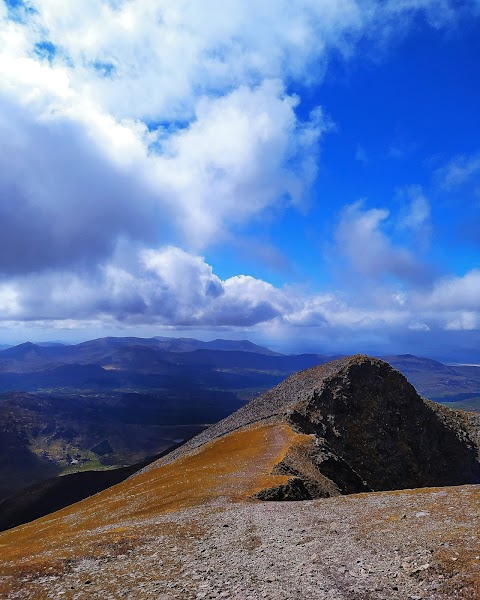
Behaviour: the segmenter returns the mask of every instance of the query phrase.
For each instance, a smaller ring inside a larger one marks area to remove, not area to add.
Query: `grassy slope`
[[[203,447],[201,451],[154,470],[136,476],[83,501],[33,522],[3,533],[0,537],[0,571],[10,577],[0,585],[0,596],[9,592],[11,585],[25,574],[62,571],[68,567],[70,559],[81,556],[100,556],[105,550],[126,537],[130,543],[135,543],[134,538],[149,534],[151,527],[149,520],[157,515],[207,503],[221,497],[236,501],[244,500],[262,488],[287,482],[287,476],[271,475],[272,469],[284,456],[289,447],[306,437],[294,433],[285,423],[254,428],[235,432]],[[130,528],[133,521],[135,528]]]
[[[253,427],[236,431],[209,443],[195,452],[153,470],[142,472],[117,485],[67,508],[0,535],[0,597],[44,598],[50,576],[75,577],[75,569],[81,564],[97,561],[125,570],[125,577],[135,568],[135,553],[142,555],[153,545],[158,549],[158,540],[171,540],[172,549],[162,555],[162,572],[166,572],[178,559],[176,552],[182,553],[190,545],[208,534],[208,523],[194,517],[196,509],[207,518],[209,513],[216,523],[226,505],[238,503],[240,508],[258,490],[287,482],[287,477],[271,474],[274,466],[282,459],[291,447],[303,444],[311,437],[297,434],[287,425],[283,423]],[[405,520],[406,505],[417,495],[424,499],[431,523],[439,538],[434,557],[436,568],[448,578],[455,577],[455,586],[461,579],[470,590],[478,573],[477,544],[472,543],[475,525],[469,519],[474,518],[479,506],[479,486],[461,486],[457,488],[410,490],[364,494],[329,500],[352,504],[360,500],[355,536],[368,541],[374,536],[384,539],[385,543],[398,544],[405,527],[412,527],[412,518]],[[100,583],[105,597],[118,597],[121,583]],[[302,513],[299,503],[292,503],[291,509],[294,522]],[[155,555],[152,559],[156,577],[158,577],[158,564]],[[149,582],[149,570],[142,574],[142,581]],[[312,510],[316,504],[308,503],[305,507]],[[76,591],[63,597],[77,597]],[[463,510],[462,518],[455,516]],[[415,526],[411,534],[417,536]]]

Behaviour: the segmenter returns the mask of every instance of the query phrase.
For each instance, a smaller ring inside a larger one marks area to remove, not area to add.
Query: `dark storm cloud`
[[[0,240],[0,273],[9,275],[67,266],[76,263],[94,263],[110,254],[119,236],[150,242],[154,239],[155,222],[151,217],[153,200],[146,190],[132,177],[116,168],[104,158],[81,127],[64,120],[35,122],[27,114],[0,97],[0,221],[2,225]]]

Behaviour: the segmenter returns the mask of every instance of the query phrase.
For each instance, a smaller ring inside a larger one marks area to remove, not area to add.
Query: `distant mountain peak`
[[[43,348],[29,341],[28,341],[21,344],[8,348],[4,350],[0,351],[0,357],[7,359],[15,359],[20,360],[29,358],[33,358],[36,356],[42,355],[44,350]]]

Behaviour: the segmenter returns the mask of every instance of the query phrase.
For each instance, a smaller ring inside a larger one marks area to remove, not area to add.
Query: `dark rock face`
[[[293,500],[295,501],[312,499],[312,491],[306,483],[301,477],[291,477],[287,483],[279,485],[279,486],[262,490],[255,494],[255,498],[264,501],[284,501]]]
[[[480,465],[473,437],[463,426],[461,418],[451,418],[449,423],[440,415],[434,404],[423,401],[403,375],[382,361],[362,356],[353,357],[327,378],[304,399],[291,408],[287,418],[297,431],[314,435],[316,451],[312,453],[312,460],[319,471],[336,485],[340,493],[345,493],[451,485],[480,482]]]

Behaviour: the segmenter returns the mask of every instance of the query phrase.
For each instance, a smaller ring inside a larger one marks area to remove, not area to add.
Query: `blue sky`
[[[474,156],[478,153],[480,125],[480,39],[478,26],[465,22],[448,31],[429,28],[420,19],[410,33],[378,54],[360,57],[347,63],[333,60],[322,85],[305,91],[299,112],[306,115],[311,107],[320,104],[334,123],[334,128],[323,140],[319,165],[320,172],[311,193],[311,205],[307,211],[287,210],[266,226],[262,223],[254,232],[263,239],[271,238],[302,274],[320,286],[332,276],[328,264],[313,260],[323,249],[318,237],[329,239],[343,205],[362,199],[367,207],[385,206],[394,211],[402,211],[402,187],[421,185],[431,204],[432,236],[438,243],[429,248],[429,257],[439,270],[460,275],[477,263],[475,228],[468,232],[468,224],[479,217],[474,188],[479,182],[473,178],[469,185],[446,190],[438,180],[437,172],[457,156]],[[278,261],[267,274],[278,284],[287,283],[291,275],[287,266],[282,274],[280,266],[288,265],[288,261]],[[258,269],[258,276],[265,277],[265,272],[253,259],[251,269]],[[230,256],[223,275],[233,274]],[[402,237],[393,229],[392,238]],[[240,267],[244,258],[240,256],[236,268]],[[459,211],[457,202],[464,204]]]
[[[246,337],[288,351],[411,353],[479,361],[480,319],[480,6],[477,1],[419,0],[332,0],[192,2],[90,0],[80,3],[33,0],[29,2],[0,2],[0,212],[4,234],[0,242],[0,341],[10,343],[33,339],[79,340],[102,335],[195,335],[199,337]]]

